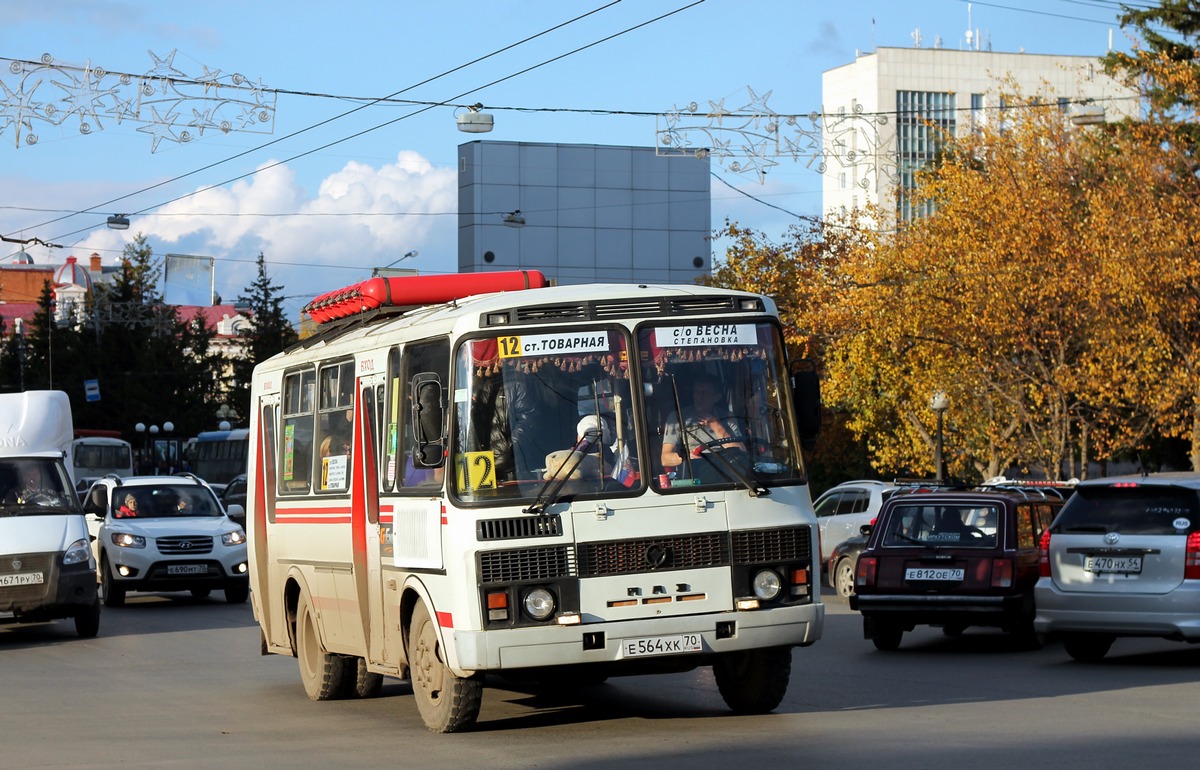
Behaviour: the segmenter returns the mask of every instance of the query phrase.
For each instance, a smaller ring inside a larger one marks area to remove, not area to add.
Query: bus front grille
[[[732,533],[733,551],[733,563],[738,564],[755,564],[800,561],[808,561],[811,557],[811,531],[809,527],[739,531]]]
[[[556,515],[532,516],[528,515],[518,518],[483,520],[479,521],[477,527],[477,540],[482,541],[490,541],[511,539],[560,536],[562,532],[561,517]]]
[[[730,546],[728,533],[715,532],[663,537],[581,543],[578,547],[579,572],[581,577],[651,572],[666,570],[730,565]]]
[[[483,551],[478,554],[480,583],[485,584],[549,580],[573,576],[576,572],[572,549],[568,545],[552,546],[553,547],[518,549],[501,551]]]

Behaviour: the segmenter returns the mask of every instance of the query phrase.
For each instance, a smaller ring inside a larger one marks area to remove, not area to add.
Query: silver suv
[[[104,604],[111,607],[124,605],[127,591],[189,591],[196,597],[207,596],[213,589],[223,590],[228,603],[243,603],[248,599],[249,585],[246,533],[228,516],[209,485],[192,476],[137,476],[121,478],[107,477],[94,483],[84,502],[85,517],[94,535]]]
[[[849,538],[859,536],[861,525],[872,523],[885,501],[897,490],[897,485],[888,482],[872,480],[857,480],[844,482],[824,492],[814,503],[814,510],[818,519],[822,564],[826,563],[836,547]]]
[[[1200,473],[1165,473],[1080,481],[1074,494],[1042,537],[1040,545],[1040,577],[1036,587],[1036,632],[1061,635],[1068,655],[1079,661],[1096,661],[1104,658],[1117,636],[1159,637],[1181,641],[1200,642]]]

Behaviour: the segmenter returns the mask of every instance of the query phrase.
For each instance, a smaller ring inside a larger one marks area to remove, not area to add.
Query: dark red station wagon
[[[998,627],[1012,634],[1021,646],[1035,646],[1037,638],[1033,631],[1034,587],[1039,577],[1039,538],[1064,502],[1054,490],[993,488],[985,491],[958,490],[894,496],[883,506],[856,568],[855,595],[849,597],[850,607],[863,613],[865,635],[881,650],[897,650],[904,634],[919,625],[941,626],[947,635],[956,636],[969,626]]]

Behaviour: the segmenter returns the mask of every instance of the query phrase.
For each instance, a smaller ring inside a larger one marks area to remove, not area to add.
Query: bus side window
[[[312,410],[312,393],[315,382],[315,372],[311,369],[285,375],[283,397],[283,426],[280,451],[278,455],[278,478],[281,493],[292,493],[308,491],[312,465],[314,418]]]
[[[412,399],[417,395],[412,392],[411,387],[417,375],[431,375],[444,389],[448,380],[450,364],[449,344],[447,340],[441,339],[426,343],[410,345],[405,348],[402,365],[403,373],[400,385],[405,390],[398,416],[402,423],[402,441],[399,461],[403,470],[401,483],[405,489],[440,487],[444,477],[445,467],[417,467],[413,461],[413,452],[416,446],[416,432],[412,423]],[[444,420],[440,432],[443,441],[442,448],[443,453],[446,428]]]

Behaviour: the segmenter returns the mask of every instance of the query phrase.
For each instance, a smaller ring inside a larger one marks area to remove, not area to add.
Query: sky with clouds
[[[414,249],[420,253],[403,264],[429,275],[457,270],[457,145],[478,140],[653,146],[664,116],[693,102],[735,110],[758,98],[779,114],[808,115],[821,109],[821,74],[879,46],[962,48],[969,28],[996,51],[1098,56],[1129,43],[1115,21],[1119,4],[1105,0],[942,0],[818,2],[814,0],[492,0],[290,2],[50,0],[6,5],[0,47],[0,234],[55,244],[26,247],[37,263],[96,254],[115,265],[125,244],[141,232],[157,256],[172,253],[213,257],[218,295],[231,302],[251,283],[260,251],[293,316],[312,296],[359,280]],[[781,159],[762,179],[713,163],[712,227],[730,219],[777,239],[800,217],[820,214],[820,179],[804,160]],[[156,73],[196,82],[184,103],[170,101],[165,89],[138,90],[139,76]],[[495,118],[491,134],[457,132],[455,114],[478,102]],[[66,96],[92,108],[47,114],[46,106]],[[108,230],[104,220],[113,212],[130,215],[129,231]],[[8,260],[21,246],[3,242],[0,257]],[[188,122],[190,142],[179,141]]]

